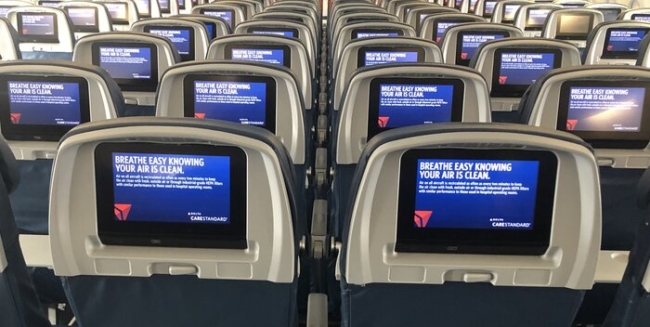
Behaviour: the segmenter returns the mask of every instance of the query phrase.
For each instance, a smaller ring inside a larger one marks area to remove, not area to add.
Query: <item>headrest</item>
[[[459,14],[447,13],[440,13],[426,16],[420,23],[419,37],[425,39],[434,41],[440,43],[443,39],[443,35],[447,28],[464,23],[476,23],[487,22],[484,18],[469,14],[465,14],[457,13]]]
[[[156,101],[156,117],[188,117],[221,119],[255,125],[274,132],[283,141],[295,164],[305,163],[305,138],[304,105],[296,79],[290,70],[281,66],[254,62],[223,60],[178,64],[167,70],[161,80]],[[255,98],[255,103],[248,106],[242,105],[230,99],[240,95],[246,99]],[[214,103],[225,105],[230,104],[231,108],[220,110],[215,110]],[[227,97],[219,96],[219,88],[228,90]]]
[[[19,33],[19,37],[20,43],[50,44],[54,51],[63,52],[72,52],[75,40],[73,32],[71,28],[72,24],[65,12],[58,8],[39,6],[21,6],[11,8],[7,14],[7,18]],[[42,30],[52,27],[52,35],[47,31]]]
[[[490,122],[491,118],[488,88],[484,78],[472,69],[441,64],[419,63],[379,65],[361,68],[351,77],[349,85],[342,98],[339,110],[338,127],[336,133],[336,162],[341,165],[357,163],[366,142],[387,129],[398,129],[406,126],[437,123],[460,122]]]
[[[585,6],[586,9],[595,9],[600,11],[603,13],[605,22],[618,20],[618,16],[623,12],[629,9],[628,5],[613,3],[593,3]]]
[[[224,19],[231,24],[231,28],[234,30],[237,25],[247,20],[245,19],[246,12],[242,8],[231,3],[230,4],[210,3],[194,6],[192,9],[192,14],[202,14],[212,16],[220,17]]]
[[[549,3],[534,3],[530,4],[522,5],[515,15],[515,20],[513,26],[519,28],[523,31],[524,30],[533,30],[529,27],[529,21],[532,20],[534,21],[534,30],[541,30],[543,26],[545,20],[548,15],[547,12],[545,15],[546,9],[549,12],[553,10],[562,9],[563,7],[561,5]],[[537,11],[538,15],[533,15],[536,13],[535,10],[540,10]]]
[[[343,26],[334,37],[332,42],[333,48],[332,54],[335,59],[340,57],[342,51],[345,45],[353,39],[371,37],[393,37],[398,36],[413,37],[417,37],[415,30],[409,25],[392,22],[383,22],[372,21],[368,22],[362,22],[350,24]]]
[[[589,146],[575,136],[542,128],[509,124],[483,124],[451,123],[407,127],[386,132],[370,141],[365,148],[351,184],[351,197],[345,219],[341,269],[346,281],[354,285],[367,285],[372,283],[441,284],[448,282],[470,282],[468,274],[476,272],[486,276],[485,282],[498,286],[555,287],[584,290],[592,288],[600,249],[601,227],[600,190],[596,160]],[[501,204],[498,209],[489,204],[497,202]]]
[[[60,276],[97,275],[149,277],[153,274],[175,274],[179,268],[186,274],[205,279],[259,280],[290,284],[296,277],[298,243],[305,230],[295,202],[295,181],[290,157],[278,139],[267,131],[225,122],[192,119],[152,118],[134,117],[79,126],[62,139],[54,165],[50,197],[50,239],[54,270]],[[144,186],[149,194],[156,193],[156,201],[138,196]],[[168,187],[160,184],[161,178],[174,181]],[[162,202],[172,205],[160,212]],[[87,183],[97,178],[106,182]],[[160,218],[150,220],[149,215]]]
[[[492,18],[491,16],[491,21],[497,23],[503,23],[514,24],[516,14],[518,9],[525,5],[535,4],[533,1],[511,0],[506,0],[497,2],[494,8]]]
[[[215,24],[216,28],[216,36],[218,37],[230,35],[232,33],[232,29],[230,25],[226,19],[218,17],[199,14],[180,14],[172,17],[192,20],[197,21],[204,23],[211,23]]]
[[[11,60],[22,59],[21,54],[19,47],[19,36],[15,28],[11,25],[10,21],[4,18],[0,18],[0,34],[5,43],[0,49],[0,56],[2,60]]]
[[[637,204],[640,209],[647,210],[650,206],[650,167],[645,170],[637,185]]]
[[[180,55],[181,61],[204,60],[211,39],[203,23],[190,20],[175,18],[153,18],[138,21],[131,26],[132,32],[149,33],[164,36],[170,39],[177,49]]]
[[[17,162],[15,157],[9,145],[4,138],[0,135],[0,174],[5,185],[6,190],[9,194],[13,192],[18,187],[20,180],[20,174]]]
[[[650,111],[650,69],[631,66],[595,65],[556,69],[541,76],[520,103],[521,122],[542,127],[570,131],[581,137],[597,148],[599,157],[603,157],[602,165],[610,165],[614,167],[641,168],[645,169],[648,165],[650,134],[646,120]]]
[[[650,32],[650,22],[624,21],[612,21],[608,22],[604,22],[594,27],[588,35],[586,48],[581,59],[585,65],[590,65],[612,63],[614,64],[619,63],[631,64],[635,62],[639,56],[639,51],[630,51],[630,47],[639,47],[643,38]],[[620,35],[610,35],[610,31],[616,29]]]
[[[544,37],[571,40],[586,40],[589,31],[599,24],[603,22],[604,18],[603,14],[599,11],[594,9],[574,8],[569,9],[559,9],[550,12],[544,25],[542,35]]]
[[[650,36],[649,38],[647,34],[642,40],[639,46],[638,56],[637,57],[636,66],[646,67],[650,67],[650,51],[648,51],[650,47]]]
[[[469,66],[471,62],[481,45],[485,42],[501,38],[512,37],[523,37],[523,32],[518,28],[504,24],[490,23],[467,23],[449,27],[445,33],[441,46],[442,53],[445,59],[445,63],[458,65]]]
[[[619,20],[633,20],[650,21],[650,9],[646,8],[637,8],[635,9],[630,9],[623,12],[619,15]]]

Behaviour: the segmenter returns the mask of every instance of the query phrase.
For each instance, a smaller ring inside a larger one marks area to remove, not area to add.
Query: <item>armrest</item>
[[[327,200],[318,199],[314,201],[313,207],[311,227],[312,257],[315,259],[327,258]]]
[[[327,305],[328,299],[326,294],[316,293],[311,293],[308,297],[307,317],[306,326],[309,327],[328,327],[328,316]]]
[[[325,189],[328,183],[327,178],[327,148],[317,148],[315,155],[315,169],[314,182],[316,186],[319,190]]]
[[[317,141],[319,145],[323,145],[327,140],[328,126],[328,119],[326,115],[319,115],[317,119],[316,132]]]
[[[319,93],[318,105],[319,113],[319,114],[324,115],[326,114],[328,102],[328,98],[327,93],[323,89],[327,87],[326,84],[324,87],[321,83],[321,93]]]

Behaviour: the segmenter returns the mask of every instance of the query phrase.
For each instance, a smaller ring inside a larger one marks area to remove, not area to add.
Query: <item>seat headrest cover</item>
[[[650,167],[645,170],[637,185],[637,204],[640,209],[647,210],[650,206]]]
[[[19,184],[20,176],[17,162],[13,153],[8,144],[4,138],[0,136],[0,174],[5,185],[7,192],[10,193],[14,191]]]

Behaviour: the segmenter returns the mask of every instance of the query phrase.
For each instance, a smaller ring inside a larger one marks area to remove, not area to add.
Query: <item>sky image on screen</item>
[[[150,0],[135,0],[135,3],[139,14],[142,15],[150,15]]]
[[[112,78],[123,79],[147,79],[151,78],[152,71],[151,62],[151,49],[147,47],[127,47],[108,46],[99,48],[100,67],[108,71]]]
[[[378,31],[374,32],[359,32],[355,33],[357,39],[375,37],[395,37],[399,36],[399,32],[389,31]]]
[[[194,108],[196,118],[222,120],[249,125],[264,126],[266,123],[266,108],[267,102],[266,95],[267,83],[212,81],[194,81]]]
[[[9,108],[11,120],[13,124],[38,125],[78,125],[80,122],[79,84],[75,83],[66,83],[23,81],[9,81],[7,84],[8,88],[9,102]]]
[[[402,62],[418,62],[418,52],[392,51],[367,51],[364,55],[364,66],[371,66],[379,64],[391,63]]]
[[[608,43],[606,46],[606,51],[619,52],[638,52],[639,46],[641,41],[646,34],[646,30],[640,29],[636,30],[626,29],[611,29],[607,32],[609,33]]]
[[[293,31],[279,30],[252,30],[252,34],[272,35],[276,35],[288,37],[295,37],[295,35]]]
[[[453,85],[411,84],[380,84],[379,104],[378,113],[378,124],[380,128],[391,128],[451,121],[454,89]]]
[[[565,34],[588,34],[591,28],[590,24],[590,17],[583,15],[576,15],[564,14],[559,17],[560,25],[558,33]]]
[[[645,99],[645,88],[641,87],[577,87],[569,87],[569,99],[567,118],[567,130],[584,131],[623,132],[639,132]]]
[[[127,3],[105,3],[104,5],[106,6],[112,19],[125,20],[127,19]]]
[[[529,26],[543,26],[551,10],[549,9],[529,9],[528,11],[528,15],[526,25]]]
[[[21,34],[26,35],[55,35],[54,25],[55,15],[30,14],[23,13],[22,18]]]
[[[171,41],[178,50],[180,55],[186,55],[190,54],[190,31],[188,28],[168,29],[157,28],[149,30],[149,34],[150,33],[165,37]]]
[[[158,0],[159,5],[161,10],[168,10],[170,9],[169,4],[169,0]]]
[[[224,19],[228,24],[232,25],[232,12],[228,11],[204,10],[203,14],[210,16],[218,17]]]
[[[533,228],[539,169],[539,161],[509,160],[465,160],[443,159],[419,159],[417,163],[416,177],[414,225],[419,228],[491,229],[518,229],[529,230]]]
[[[71,7],[67,8],[67,12],[68,16],[72,22],[76,26],[96,26],[96,8],[77,8]]]
[[[510,22],[514,21],[517,10],[522,6],[520,5],[505,5],[503,17],[504,22],[505,21],[510,21]]]
[[[464,60],[469,60],[473,57],[480,45],[488,41],[497,39],[501,39],[505,36],[498,34],[475,34],[463,34],[462,37],[461,51],[460,58]]]
[[[463,22],[439,22],[435,25],[437,25],[436,34],[436,42],[440,42],[445,31],[450,27],[461,24]]]
[[[253,61],[262,62],[279,65],[284,65],[284,50],[280,49],[238,49],[232,48],[231,58],[234,60],[238,60]]]
[[[484,14],[492,14],[495,6],[496,5],[496,1],[486,1],[485,4]]]
[[[551,53],[501,53],[501,62],[498,81],[500,85],[529,85],[533,83],[538,79],[540,75],[554,68],[554,59],[555,55]]]
[[[115,219],[119,221],[134,221],[180,223],[207,223],[226,224],[230,223],[230,157],[224,156],[136,153],[126,153],[116,152],[112,154]]]

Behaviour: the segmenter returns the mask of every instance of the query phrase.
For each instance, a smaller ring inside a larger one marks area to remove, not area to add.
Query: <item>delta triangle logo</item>
[[[11,113],[10,115],[10,119],[12,124],[19,124],[22,114],[20,113]]]
[[[468,53],[464,52],[461,53],[461,58],[462,60],[466,60],[468,57]]]
[[[195,113],[195,118],[201,119],[205,119],[206,113]]]
[[[566,125],[566,129],[567,131],[571,131],[575,130],[576,126],[578,122],[578,120],[576,119],[567,119]]]
[[[607,46],[607,51],[612,51],[613,49],[613,45],[609,44]]]
[[[378,124],[380,128],[386,128],[388,122],[390,118],[389,116],[382,116],[378,117]]]
[[[422,211],[416,210],[414,216],[414,221],[415,225],[419,228],[425,228],[433,212],[434,211]]]
[[[499,76],[499,80],[498,80],[500,85],[504,85],[506,82],[508,78],[508,76]]]
[[[126,221],[127,219],[132,205],[130,204],[114,204],[114,210],[115,218],[119,221]]]

